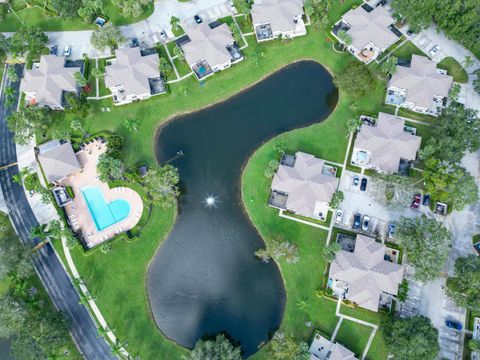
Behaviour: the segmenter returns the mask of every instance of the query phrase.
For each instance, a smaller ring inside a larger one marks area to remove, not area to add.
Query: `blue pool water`
[[[125,199],[119,199],[115,200],[110,203],[107,203],[103,195],[101,188],[88,186],[81,189],[81,191],[86,202],[91,216],[95,224],[98,231],[100,231],[126,218],[130,212],[130,205]]]

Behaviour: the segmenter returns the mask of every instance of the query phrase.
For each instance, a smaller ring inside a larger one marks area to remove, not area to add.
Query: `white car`
[[[71,54],[71,48],[70,46],[66,46],[64,50],[64,55],[65,57],[69,57]]]
[[[167,39],[167,36],[164,30],[161,30],[159,33],[160,38],[164,41],[168,40]]]
[[[343,211],[341,209],[337,209],[335,217],[335,222],[337,223],[341,223],[343,218]]]
[[[370,224],[370,217],[367,215],[366,214],[363,218],[362,225],[362,230],[366,232],[369,230]]]
[[[441,48],[437,45],[434,46],[434,48],[433,46],[429,52],[429,55],[432,56],[434,56],[440,49]]]

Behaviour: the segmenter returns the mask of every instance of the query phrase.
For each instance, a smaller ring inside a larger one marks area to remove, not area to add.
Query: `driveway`
[[[175,38],[170,29],[170,18],[173,16],[179,17],[182,25],[189,25],[194,23],[193,17],[198,14],[205,22],[209,22],[225,16],[231,15],[230,5],[224,0],[197,0],[185,2],[180,2],[177,0],[161,0],[155,2],[153,14],[149,18],[133,24],[120,27],[123,34],[129,39],[134,37],[138,39],[142,46],[146,47],[151,46],[160,41],[159,32],[165,30],[169,39]],[[46,33],[49,38],[49,44],[58,46],[59,55],[63,54],[63,51],[66,46],[71,46],[72,53],[70,58],[75,60],[83,58],[83,54],[87,54],[91,58],[111,56],[110,49],[100,53],[92,47],[90,43],[90,38],[93,31],[88,30],[84,31],[72,31],[50,32]]]

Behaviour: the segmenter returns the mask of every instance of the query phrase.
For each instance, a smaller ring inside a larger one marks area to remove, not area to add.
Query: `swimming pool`
[[[100,231],[119,222],[127,217],[130,213],[130,204],[125,199],[118,199],[111,202],[107,203],[100,187],[87,186],[80,189],[85,200],[91,216],[98,231]]]

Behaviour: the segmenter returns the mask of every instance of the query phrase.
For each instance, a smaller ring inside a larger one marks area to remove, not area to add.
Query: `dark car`
[[[202,23],[202,20],[200,16],[199,15],[195,15],[194,18],[195,22],[198,24]]]
[[[429,206],[430,204],[430,198],[431,200],[430,194],[425,194],[423,197],[422,204],[425,206]]]
[[[390,223],[388,226],[388,237],[393,239],[396,231],[396,225],[394,223]]]
[[[451,320],[446,320],[445,323],[445,325],[449,328],[459,331],[463,330],[462,329],[462,324],[460,322]]]
[[[130,45],[132,48],[139,47],[139,42],[137,38],[132,38],[131,41]]]
[[[362,178],[360,188],[361,191],[366,191],[367,184],[368,182],[367,178]]]
[[[359,229],[361,225],[361,214],[359,213],[355,213],[352,227],[354,229]]]
[[[418,209],[421,203],[422,199],[422,195],[419,193],[418,193],[414,195],[414,198],[412,203],[411,206],[412,209]]]
[[[410,28],[407,32],[408,37],[409,36],[412,36],[414,33]]]
[[[50,55],[57,55],[58,50],[57,45],[52,45],[50,48]]]

